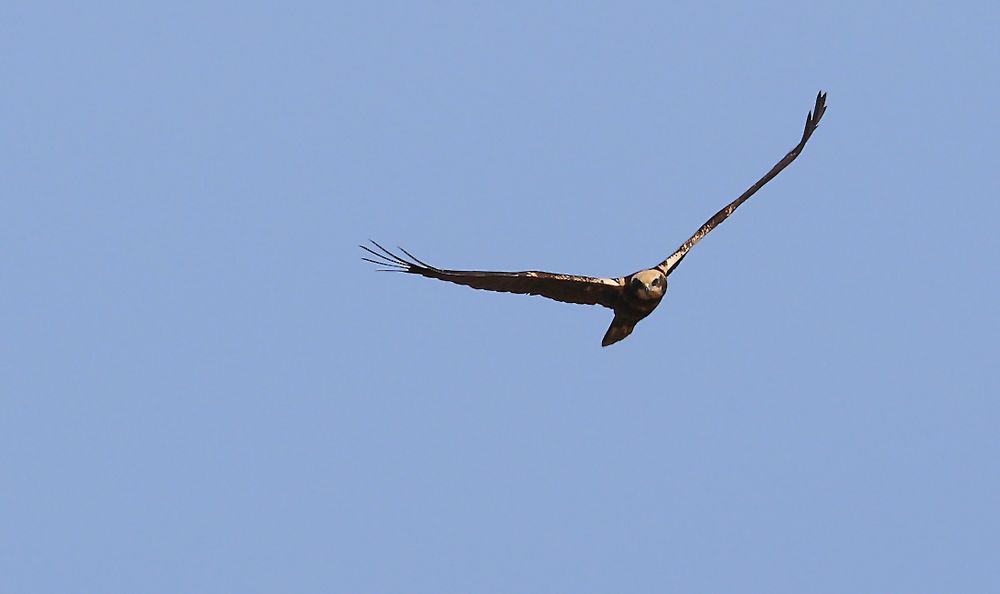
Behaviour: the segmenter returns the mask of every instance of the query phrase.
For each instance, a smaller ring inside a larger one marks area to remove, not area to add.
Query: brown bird
[[[614,318],[603,339],[602,346],[607,346],[623,339],[631,333],[635,325],[653,311],[661,301],[667,289],[667,278],[693,247],[705,236],[726,219],[743,203],[796,159],[817,127],[826,109],[826,93],[820,92],[817,96],[815,106],[807,117],[803,134],[798,144],[790,151],[768,172],[741,195],[715,214],[672,254],[656,266],[618,278],[601,278],[534,271],[511,272],[489,271],[465,271],[440,269],[423,262],[404,249],[399,248],[406,257],[399,256],[371,240],[374,249],[363,245],[359,246],[375,259],[363,257],[365,261],[387,267],[383,269],[414,274],[484,290],[541,296],[568,303],[604,306],[614,311]]]

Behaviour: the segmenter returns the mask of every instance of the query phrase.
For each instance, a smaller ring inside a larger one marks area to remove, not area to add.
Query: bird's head
[[[667,288],[667,277],[659,270],[655,268],[637,272],[631,277],[630,284],[630,289],[635,296],[643,300],[660,300],[664,295]]]

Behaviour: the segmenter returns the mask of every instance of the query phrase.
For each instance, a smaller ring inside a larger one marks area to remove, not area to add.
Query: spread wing
[[[826,93],[820,92],[817,96],[815,106],[807,117],[802,138],[798,144],[790,151],[766,174],[745,192],[714,215],[703,225],[669,257],[658,266],[665,274],[669,275],[683,259],[690,250],[706,235],[726,219],[743,203],[796,159],[817,127],[826,109],[825,101]]]
[[[511,272],[446,270],[437,268],[422,262],[404,249],[399,248],[409,259],[393,253],[372,240],[373,249],[363,245],[359,246],[374,258],[363,257],[363,260],[382,266],[386,270],[410,273],[480,289],[501,292],[536,295],[567,303],[597,305],[613,308],[614,304],[624,287],[624,278],[609,279],[534,271]]]

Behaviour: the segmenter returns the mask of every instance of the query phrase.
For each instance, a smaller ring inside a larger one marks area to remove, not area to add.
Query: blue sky
[[[995,3],[284,3],[11,3],[0,10],[0,280],[0,472],[0,591],[24,593],[241,592],[449,593],[560,592],[982,592],[1000,589],[1000,466],[998,380],[997,92],[1000,88],[1000,17]],[[373,272],[356,246],[372,237],[444,267],[553,271],[615,277],[658,262],[793,146],[819,89],[830,92],[827,116],[800,159],[693,250],[673,275],[665,302],[622,344],[600,348],[611,312]]]

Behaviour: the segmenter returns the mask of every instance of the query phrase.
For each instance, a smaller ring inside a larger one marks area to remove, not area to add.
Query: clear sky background
[[[1000,590],[1000,382],[998,342],[1000,10],[995,2],[365,3],[12,3],[0,10],[0,593],[234,593],[985,592]],[[555,271],[614,277],[658,262],[793,146],[819,89],[830,92],[827,116],[800,159],[701,243],[674,273],[666,300],[624,343],[600,348],[611,312],[372,271],[356,245],[372,237],[444,267]]]

